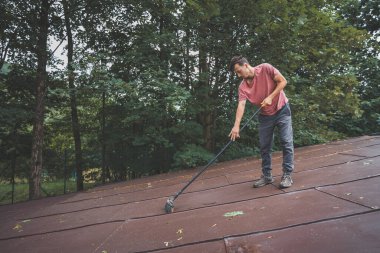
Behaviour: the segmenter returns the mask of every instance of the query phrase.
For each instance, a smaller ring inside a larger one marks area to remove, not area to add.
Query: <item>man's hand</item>
[[[229,135],[229,136],[231,139],[231,140],[235,141],[236,138],[240,138],[239,131],[240,131],[240,127],[238,126],[234,126],[231,131]]]
[[[268,98],[265,98],[261,104],[261,107],[265,107],[265,106],[273,104],[272,103],[272,98],[270,97],[266,97]]]
[[[235,121],[234,126],[231,131],[229,135],[232,141],[235,141],[236,138],[240,138],[239,132],[240,130],[240,123],[244,113],[245,108],[246,100],[240,100],[238,106],[236,113],[236,117]]]
[[[286,79],[280,74],[278,74],[274,77],[273,81],[274,80],[276,84],[276,87],[274,91],[267,97],[262,101],[261,106],[262,107],[264,107],[272,104],[272,99],[275,97],[283,90],[287,83]]]

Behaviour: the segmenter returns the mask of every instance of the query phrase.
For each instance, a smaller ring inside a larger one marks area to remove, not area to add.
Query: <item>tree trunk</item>
[[[186,29],[185,44],[186,51],[185,54],[185,74],[186,72],[185,85],[186,89],[190,90],[191,85],[190,84],[190,38],[190,33],[189,29]]]
[[[41,193],[40,190],[41,184],[40,180],[42,168],[43,134],[43,127],[45,107],[45,96],[47,85],[47,74],[46,69],[48,57],[47,52],[48,26],[49,26],[48,19],[50,4],[48,0],[41,0],[42,3],[39,20],[39,29],[37,49],[37,56],[38,60],[36,80],[36,99],[35,116],[33,128],[33,140],[32,144],[31,167],[29,185],[29,199],[36,199],[41,197]]]
[[[199,97],[203,102],[204,108],[202,108],[198,117],[203,128],[203,132],[204,146],[207,150],[212,151],[213,149],[213,132],[212,134],[213,126],[213,117],[214,119],[212,108],[210,104],[211,87],[209,85],[209,69],[207,61],[207,47],[206,43],[207,29],[208,25],[207,22],[202,22],[199,32],[199,37],[200,41],[199,48],[199,85],[198,89],[201,93],[200,92]]]
[[[0,70],[1,70],[5,62],[8,52],[8,50],[10,42],[4,42],[7,43],[4,49],[1,50],[0,61]]]
[[[214,147],[213,129],[214,125],[214,114],[212,111],[206,110],[208,111],[203,112],[202,117],[203,132],[203,136],[205,143],[205,148],[210,151],[213,151]]]
[[[65,21],[68,43],[67,47],[68,51],[67,58],[68,56],[68,78],[70,94],[71,115],[72,121],[72,129],[74,138],[75,146],[75,157],[77,180],[77,191],[83,191],[83,169],[81,144],[80,131],[80,126],[78,117],[77,108],[76,94],[74,82],[73,54],[73,40],[70,22],[69,6],[67,0],[64,0],[63,2]]]
[[[107,176],[110,174],[108,173],[107,172],[108,168],[106,165],[106,153],[105,134],[105,103],[106,95],[104,90],[102,93],[102,120],[101,125],[102,135],[101,139],[102,149],[102,183],[105,184]]]
[[[14,127],[12,136],[13,148],[11,156],[11,169],[12,173],[11,177],[12,191],[12,198],[11,202],[13,205],[14,201],[15,185],[15,173],[16,169],[17,153],[17,146],[18,140],[17,136],[18,124],[16,123]]]

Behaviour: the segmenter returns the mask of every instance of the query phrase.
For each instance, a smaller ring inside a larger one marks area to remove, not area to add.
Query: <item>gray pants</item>
[[[263,175],[268,176],[271,174],[272,166],[271,155],[273,143],[274,135],[274,130],[277,125],[279,130],[280,138],[283,154],[283,161],[282,165],[283,169],[283,173],[290,175],[294,168],[294,162],[293,164],[294,157],[293,134],[291,116],[291,111],[288,103],[274,115],[269,116],[263,115],[259,115],[259,129],[260,149],[262,161],[262,169]]]

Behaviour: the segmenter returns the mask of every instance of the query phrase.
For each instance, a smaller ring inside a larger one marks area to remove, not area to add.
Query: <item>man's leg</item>
[[[260,146],[260,150],[262,161],[262,171],[263,175],[262,175],[261,179],[255,182],[254,187],[260,187],[273,182],[273,179],[271,169],[272,171],[271,151],[273,143],[274,123],[274,117],[269,116],[265,116],[259,115],[259,134]]]
[[[283,171],[283,177],[280,186],[285,188],[291,186],[293,182],[290,176],[293,171],[294,167],[294,154],[293,135],[291,113],[289,105],[287,104],[287,108],[280,114],[278,120],[277,125],[279,129],[281,145],[282,145],[283,157],[283,165],[282,163]]]
[[[264,175],[267,175],[271,174],[272,167],[272,163],[271,156],[273,142],[274,134],[274,123],[270,116],[269,117],[263,116],[262,115],[260,121],[259,130],[260,150],[262,161],[262,171]]]

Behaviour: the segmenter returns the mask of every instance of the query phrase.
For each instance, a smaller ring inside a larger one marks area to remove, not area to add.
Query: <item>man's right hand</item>
[[[229,135],[229,136],[233,142],[236,138],[240,138],[239,131],[240,133],[240,122],[243,116],[245,108],[246,100],[242,100],[240,101],[239,101],[236,113],[236,116],[234,126],[231,131]]]
[[[240,127],[238,126],[234,126],[231,131],[229,135],[229,136],[231,139],[231,140],[235,141],[236,138],[240,138],[239,131],[240,131]]]

